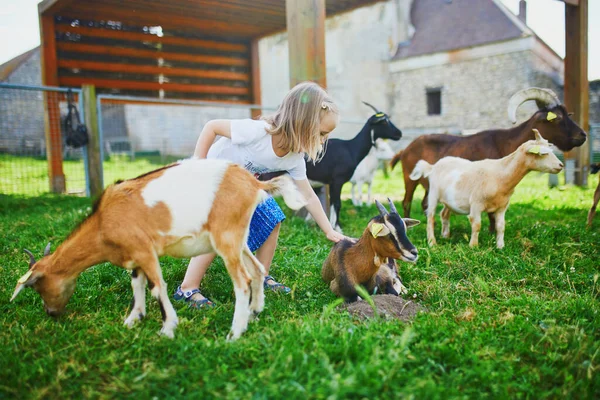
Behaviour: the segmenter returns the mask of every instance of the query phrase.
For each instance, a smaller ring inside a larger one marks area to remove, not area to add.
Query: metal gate
[[[66,193],[70,194],[85,195],[89,194],[87,174],[87,148],[75,149],[66,146],[64,141],[63,122],[68,110],[66,95],[68,88],[6,84],[0,83],[0,193],[34,196],[50,192],[49,165],[48,153],[62,154],[62,168],[65,177]],[[83,100],[80,89],[72,89],[83,124],[85,120],[83,112]],[[46,142],[45,129],[53,129],[57,132],[62,132],[62,141],[57,139],[50,143]],[[48,103],[58,104],[58,108],[50,111],[46,117],[46,107]]]

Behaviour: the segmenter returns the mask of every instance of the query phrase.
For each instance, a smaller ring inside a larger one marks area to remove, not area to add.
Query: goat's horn
[[[516,113],[519,106],[524,102],[530,100],[535,100],[538,104],[542,104],[550,108],[560,105],[560,101],[553,90],[533,87],[532,88],[524,89],[514,94],[510,99],[508,105],[508,117],[513,124],[516,123]]]
[[[43,256],[48,256],[46,255],[50,254],[51,247],[51,243],[49,242],[45,248],[44,251]]]
[[[391,213],[399,214],[394,204],[390,198],[388,196],[388,200]]]
[[[382,216],[388,215],[388,213],[384,206],[379,202],[380,201],[375,200],[375,203],[379,211]]]
[[[376,112],[374,113],[379,113],[380,111],[378,110],[372,105],[364,101],[362,101],[362,103],[373,109]]]
[[[34,265],[36,262],[35,258],[32,253],[28,250],[27,249],[23,249],[25,253],[27,253],[29,255],[30,259],[30,263],[29,265],[30,267]]]

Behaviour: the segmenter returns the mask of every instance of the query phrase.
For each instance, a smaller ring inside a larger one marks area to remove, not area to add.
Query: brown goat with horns
[[[548,89],[534,88],[528,88],[515,93],[508,102],[508,114],[512,124],[516,123],[516,111],[521,104],[529,100],[535,100],[539,109],[526,121],[512,129],[499,129],[483,131],[470,136],[462,136],[446,134],[436,134],[424,135],[417,138],[395,156],[390,163],[392,170],[399,160],[402,164],[405,189],[405,196],[403,200],[403,208],[405,217],[409,217],[414,191],[420,183],[426,192],[421,204],[426,211],[429,186],[427,178],[422,178],[417,181],[411,181],[410,175],[419,160],[424,160],[431,164],[446,156],[460,157],[472,161],[487,159],[499,159],[512,153],[522,144],[529,140],[534,140],[533,129],[537,129],[545,139],[552,143],[562,151],[568,151],[583,144],[586,139],[586,133],[570,118],[569,114],[554,92]],[[490,222],[490,230],[494,230],[495,222],[493,216],[489,214]]]
[[[322,279],[329,284],[331,289],[337,296],[344,297],[347,302],[352,302],[358,300],[358,294],[355,288],[356,285],[362,285],[370,294],[377,287],[386,293],[398,295],[397,291],[394,287],[395,264],[393,260],[398,259],[413,263],[418,259],[418,251],[406,236],[407,228],[418,225],[420,221],[407,218],[401,218],[392,202],[389,198],[390,214],[382,204],[376,201],[380,214],[370,220],[366,229],[358,240],[343,240],[335,244],[322,267]]]

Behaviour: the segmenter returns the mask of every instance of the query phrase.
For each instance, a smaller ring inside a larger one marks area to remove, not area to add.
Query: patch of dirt
[[[417,313],[426,311],[425,307],[411,300],[406,300],[398,296],[385,294],[383,295],[375,295],[371,297],[373,300],[379,315],[387,319],[397,319],[406,322],[412,320]],[[352,315],[362,320],[369,318],[373,318],[375,314],[373,309],[367,301],[360,299],[358,301],[350,304],[345,303],[339,306],[339,309],[348,311]]]

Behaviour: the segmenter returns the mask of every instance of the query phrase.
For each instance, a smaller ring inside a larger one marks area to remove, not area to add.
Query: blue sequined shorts
[[[285,215],[273,197],[269,197],[263,202],[258,205],[251,219],[248,239],[247,243],[251,251],[253,252],[262,246],[273,231],[277,224],[285,220]]]

